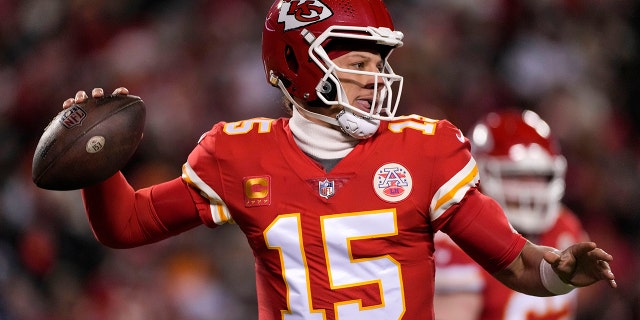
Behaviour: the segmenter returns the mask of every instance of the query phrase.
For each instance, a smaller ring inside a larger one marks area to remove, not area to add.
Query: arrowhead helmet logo
[[[277,21],[284,24],[284,31],[298,28],[318,22],[322,21],[332,16],[333,14],[329,7],[319,0],[282,0],[279,16]]]

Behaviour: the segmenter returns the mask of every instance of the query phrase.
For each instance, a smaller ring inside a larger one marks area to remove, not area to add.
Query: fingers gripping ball
[[[79,104],[75,104],[57,114],[45,129],[36,148],[32,165],[32,179],[38,187],[53,190],[70,190],[83,188],[109,178],[124,166],[135,152],[142,138],[146,112],[144,103],[139,97],[131,95],[111,95],[99,98],[90,98]]]

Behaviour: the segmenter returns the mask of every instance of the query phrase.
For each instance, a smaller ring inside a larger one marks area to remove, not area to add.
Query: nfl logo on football
[[[63,111],[60,120],[65,127],[70,129],[71,128],[80,125],[87,115],[86,111],[76,105]]]
[[[320,195],[321,196],[327,199],[335,194],[334,181],[330,181],[326,179],[324,181],[320,181],[319,184],[318,190]]]

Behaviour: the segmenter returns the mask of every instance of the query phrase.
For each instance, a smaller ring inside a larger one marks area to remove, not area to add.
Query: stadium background
[[[181,165],[201,134],[218,121],[232,121],[255,116],[281,117],[281,93],[265,84],[260,57],[260,35],[269,0],[202,1],[46,0],[0,0],[0,320],[63,319],[128,319],[242,320],[256,318],[252,257],[241,233],[232,225],[211,232],[203,226],[165,242],[129,250],[111,250],[96,243],[86,221],[78,191],[62,192],[39,190],[31,183],[31,161],[35,145],[47,122],[60,110],[62,102],[80,89],[126,87],[144,99],[149,109],[143,144],[124,170],[136,188],[178,176]],[[390,57],[395,71],[406,77],[400,112],[404,114],[416,113],[435,118],[448,118],[465,131],[485,112],[509,107],[530,108],[542,114],[559,138],[569,162],[566,203],[579,214],[592,238],[616,257],[612,267],[618,278],[619,289],[613,290],[601,284],[586,297],[578,319],[640,319],[640,272],[640,140],[640,85],[640,3],[630,0],[448,0],[387,0],[398,29],[405,32],[405,46]]]

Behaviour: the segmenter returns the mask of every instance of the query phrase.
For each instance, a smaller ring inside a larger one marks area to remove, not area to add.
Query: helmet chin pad
[[[378,120],[357,115],[349,111],[342,110],[337,114],[336,119],[342,131],[356,139],[366,139],[371,137],[378,129],[380,124],[380,120]]]

